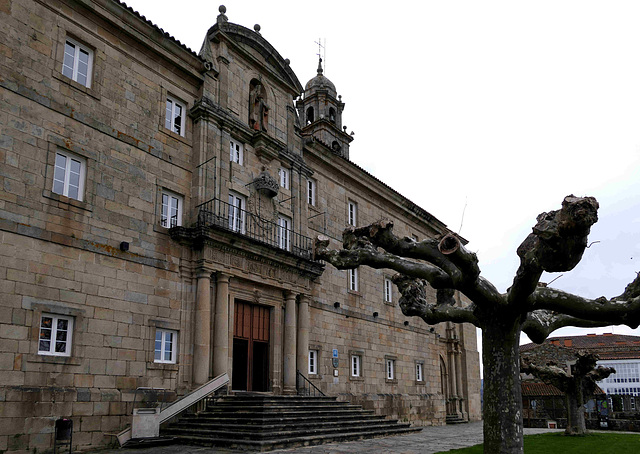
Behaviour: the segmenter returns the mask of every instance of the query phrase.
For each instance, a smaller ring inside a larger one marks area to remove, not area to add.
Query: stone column
[[[284,339],[283,383],[283,394],[296,394],[296,339],[297,335],[296,330],[296,309],[295,294],[292,292],[286,292],[285,299],[285,316]]]
[[[457,386],[458,406],[458,410],[461,415],[466,418],[464,408],[464,392],[462,382],[462,376],[461,353],[459,345],[458,345],[455,351],[455,355],[456,369],[457,373],[456,376]]]
[[[194,384],[199,385],[206,383],[209,379],[209,363],[211,351],[210,346],[211,314],[211,272],[205,269],[200,269],[197,273],[197,281],[196,302],[194,344],[193,367],[193,380]]]
[[[309,297],[306,295],[300,295],[300,301],[298,305],[298,319],[297,342],[297,368],[304,376],[308,376],[308,361],[309,339],[309,328],[310,324],[309,315]]]
[[[216,297],[214,327],[213,364],[213,376],[216,377],[228,371],[229,343],[229,275],[218,273],[216,279]]]

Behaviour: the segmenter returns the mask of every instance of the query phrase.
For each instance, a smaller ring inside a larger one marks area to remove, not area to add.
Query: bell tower
[[[335,86],[330,80],[323,75],[322,58],[320,58],[317,71],[317,75],[306,84],[302,98],[295,103],[301,123],[301,130],[303,137],[312,137],[331,149],[331,151],[349,160],[349,144],[354,138],[346,132],[346,128],[342,124],[342,114],[345,105],[337,94]]]

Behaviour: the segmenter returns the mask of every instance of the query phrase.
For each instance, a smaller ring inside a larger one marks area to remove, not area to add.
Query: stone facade
[[[390,272],[361,268],[355,274],[336,270],[313,260],[310,239],[322,233],[338,244],[342,231],[351,221],[360,226],[384,218],[395,219],[397,233],[421,239],[449,232],[441,222],[348,160],[351,137],[340,128],[344,104],[320,69],[304,90],[288,63],[259,33],[229,22],[223,11],[207,34],[204,48],[196,54],[116,0],[0,0],[0,331],[0,452],[45,452],[53,447],[54,422],[60,417],[74,420],[74,450],[114,443],[114,435],[129,424],[139,387],[162,388],[172,399],[226,371],[232,378],[231,391],[296,392],[296,369],[326,393],[420,425],[443,424],[448,413],[475,420],[480,418],[479,367],[474,327],[448,324],[431,328],[418,320],[404,317],[397,306],[397,289],[384,287]],[[313,122],[305,116],[314,105]],[[361,358],[355,374],[353,357]]]

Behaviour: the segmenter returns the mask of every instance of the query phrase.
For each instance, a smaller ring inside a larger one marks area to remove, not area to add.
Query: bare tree
[[[615,372],[615,368],[597,366],[598,355],[584,350],[562,347],[546,343],[522,353],[521,364],[521,372],[531,374],[546,383],[554,386],[565,394],[567,409],[567,426],[565,431],[566,435],[583,435],[587,433],[584,412],[584,405],[585,397],[594,395],[597,388],[597,383]]]
[[[483,330],[482,343],[484,370],[484,453],[523,453],[523,422],[519,367],[519,341],[522,330],[535,342],[540,343],[555,329],[565,326],[591,327],[624,324],[634,328],[640,323],[640,276],[635,279],[618,298],[607,299],[603,297],[593,300],[538,285],[542,273],[569,271],[578,264],[587,245],[587,237],[591,227],[597,220],[598,204],[594,197],[565,197],[560,210],[540,214],[533,231],[516,250],[521,262],[512,284],[506,293],[500,293],[495,286],[481,276],[477,256],[465,248],[454,234],[449,234],[440,239],[428,239],[418,242],[408,238],[399,238],[393,232],[393,222],[381,221],[366,227],[344,230],[342,250],[329,250],[329,239],[323,236],[317,237],[315,245],[315,257],[326,261],[339,269],[348,269],[363,265],[379,269],[392,269],[399,273],[393,280],[401,292],[400,307],[405,315],[421,317],[428,325],[447,321],[473,324]],[[457,289],[472,302],[467,307],[456,305],[453,296]],[[432,296],[431,288],[436,289],[436,298]]]

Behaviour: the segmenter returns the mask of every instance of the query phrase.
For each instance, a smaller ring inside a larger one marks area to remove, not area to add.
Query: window
[[[421,382],[423,381],[423,364],[421,363],[416,363],[416,381]]]
[[[243,146],[241,143],[231,140],[230,143],[230,161],[238,164],[243,165]]]
[[[351,358],[351,376],[354,377],[361,377],[361,356],[359,355],[352,355]]]
[[[395,378],[395,360],[393,359],[386,359],[386,379],[389,380],[394,380]]]
[[[173,227],[181,225],[182,209],[183,202],[182,197],[168,191],[162,190],[162,197],[161,224],[164,227]]]
[[[355,268],[348,271],[349,275],[349,290],[352,291],[357,292],[358,290],[358,270],[359,269]]]
[[[74,40],[67,38],[65,43],[65,47],[62,70],[63,75],[89,88],[91,84],[93,52],[86,47],[81,45]]]
[[[286,250],[290,250],[291,223],[290,219],[284,216],[280,216],[278,220],[277,239],[278,247]]]
[[[348,224],[352,226],[356,226],[357,218],[357,205],[356,203],[352,201],[348,201],[348,214],[347,221],[348,219]]]
[[[185,116],[184,114],[185,108],[184,104],[168,96],[166,100],[166,105],[165,128],[170,130],[184,137],[184,128]]]
[[[229,210],[228,215],[229,225],[229,229],[236,232],[243,233],[245,232],[245,201],[244,197],[235,193],[229,192]]]
[[[392,282],[389,278],[385,278],[384,281],[384,301],[389,303],[393,301],[392,288]]]
[[[290,176],[289,170],[284,168],[280,168],[279,170],[280,182],[280,186],[284,188],[285,189],[289,189],[290,187],[290,181],[289,174]]]
[[[309,350],[308,367],[308,373],[311,374],[317,374],[318,372],[318,350]]]
[[[74,199],[81,201],[83,200],[85,173],[86,162],[82,159],[73,155],[60,151],[56,153],[53,183],[53,192]]]
[[[177,331],[161,329],[156,328],[155,341],[154,362],[159,363],[168,363],[172,364],[176,363]]]
[[[308,182],[308,204],[316,206],[316,184],[314,180],[309,179]]]
[[[38,354],[42,355],[67,356],[71,356],[71,347],[73,324],[73,317],[57,315],[43,313],[41,317],[39,334],[38,349]]]

